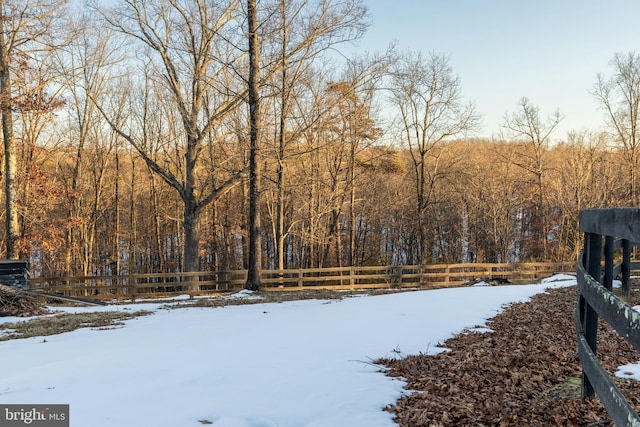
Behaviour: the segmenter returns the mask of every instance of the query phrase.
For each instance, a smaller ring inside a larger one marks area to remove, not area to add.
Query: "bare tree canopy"
[[[214,200],[221,197],[238,183],[244,172],[244,167],[224,173],[221,182],[211,178],[218,172],[212,169],[212,174],[204,177],[198,175],[197,170],[203,167],[203,155],[206,144],[215,144],[227,135],[223,122],[234,114],[242,104],[246,89],[242,87],[234,74],[244,60],[245,52],[241,48],[240,27],[242,12],[239,1],[182,2],[176,1],[124,0],[120,7],[104,11],[102,15],[112,27],[128,37],[141,43],[146,54],[147,78],[144,84],[144,97],[157,96],[171,103],[165,114],[171,115],[172,129],[164,129],[152,136],[148,134],[147,118],[143,117],[136,123],[117,124],[113,118],[107,118],[115,131],[137,149],[149,167],[178,192],[183,204],[183,224],[185,238],[183,267],[185,271],[198,271],[199,233],[199,217],[201,210]],[[173,140],[171,147],[179,157],[177,162],[162,163],[157,148],[165,146],[167,140]],[[141,131],[137,135],[129,130],[137,126]],[[207,169],[216,168],[216,164],[209,164]],[[178,120],[173,120],[172,114],[177,114]],[[159,137],[164,141],[153,141]]]
[[[635,52],[624,53],[616,53],[610,63],[614,73],[608,78],[599,73],[592,93],[597,103],[604,112],[606,122],[610,133],[619,146],[623,149],[629,175],[629,191],[633,206],[638,206],[639,198],[637,188],[638,153],[640,148],[640,56]]]
[[[444,150],[443,142],[471,131],[477,127],[479,118],[472,103],[463,103],[460,78],[454,74],[448,57],[433,53],[426,57],[419,53],[407,53],[400,58],[392,75],[391,90],[391,101],[397,109],[401,120],[399,133],[401,141],[408,147],[413,166],[417,207],[416,213],[420,223],[420,258],[423,263],[429,261],[430,256],[429,243],[427,237],[429,233],[426,212],[433,200],[437,184],[443,177],[444,170],[440,163]]]
[[[562,120],[562,116],[558,109],[545,120],[541,119],[539,108],[531,103],[528,98],[524,97],[519,100],[516,110],[510,114],[505,114],[504,128],[508,137],[523,145],[516,153],[512,160],[515,165],[531,174],[535,179],[537,191],[531,218],[527,221],[534,241],[540,244],[540,248],[531,252],[530,256],[536,259],[546,259],[548,242],[548,224],[544,201],[545,193],[545,174],[548,168],[546,161],[546,155],[549,148],[551,135]]]
[[[20,257],[19,241],[20,237],[20,230],[16,183],[17,170],[16,143],[14,139],[14,131],[13,112],[22,109],[50,108],[41,104],[44,99],[42,90],[48,82],[44,82],[16,97],[15,78],[18,70],[24,70],[30,67],[38,52],[52,50],[52,28],[58,11],[65,5],[66,1],[34,0],[0,0],[0,102],[4,148],[5,199],[6,217],[6,253],[8,259],[16,259]]]

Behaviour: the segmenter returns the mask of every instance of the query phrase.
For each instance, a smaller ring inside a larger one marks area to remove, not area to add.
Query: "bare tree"
[[[110,167],[110,154],[115,148],[116,138],[112,132],[104,129],[104,122],[100,113],[96,107],[96,102],[103,103],[106,95],[114,90],[112,79],[113,71],[122,60],[121,47],[111,33],[103,27],[92,26],[90,16],[80,16],[71,23],[71,31],[76,35],[67,46],[56,55],[56,64],[61,77],[61,85],[69,101],[67,107],[68,127],[65,133],[65,140],[76,152],[67,160],[71,163],[68,171],[65,167],[63,178],[66,186],[68,218],[65,246],[65,269],[68,275],[76,272],[74,259],[80,258],[80,272],[85,275],[90,274],[92,268],[93,248],[105,185],[105,174]],[[93,174],[93,179],[89,180],[88,174]],[[82,245],[77,245],[76,241],[81,241]]]
[[[13,70],[20,62],[29,58],[29,52],[50,49],[51,45],[47,45],[45,41],[50,39],[50,34],[55,13],[64,5],[65,1],[45,0],[0,0],[0,111],[2,122],[2,132],[4,144],[6,223],[6,254],[8,259],[15,259],[19,257],[18,241],[20,234],[20,229],[18,217],[18,202],[16,198],[16,178],[17,168],[16,145],[14,138],[13,119],[13,111],[17,108],[12,79]]]
[[[299,138],[306,128],[305,124],[296,123],[290,119],[294,109],[291,105],[299,102],[294,99],[300,80],[309,74],[311,68],[317,61],[322,52],[342,43],[359,39],[368,26],[366,9],[360,0],[342,0],[338,2],[323,0],[279,0],[279,12],[281,16],[279,64],[280,75],[279,83],[279,99],[280,105],[276,154],[276,186],[275,229],[274,235],[279,269],[284,269],[285,240],[289,231],[285,225],[285,191],[286,187],[285,164],[287,159],[299,153],[288,153],[287,147]]]
[[[251,290],[259,290],[261,286],[260,274],[261,270],[260,201],[260,169],[259,148],[261,124],[260,120],[260,95],[259,91],[260,57],[256,0],[247,0],[247,15],[249,46],[249,67],[248,90],[250,133],[249,178],[249,251],[248,258],[249,262],[247,279],[245,287]]]
[[[536,198],[534,205],[534,210],[531,221],[531,231],[534,243],[541,245],[541,251],[533,251],[532,256],[547,260],[547,250],[548,226],[546,218],[544,199],[545,195],[544,176],[546,169],[545,156],[549,147],[551,135],[562,120],[562,116],[558,110],[554,112],[544,121],[540,116],[539,108],[533,105],[528,98],[524,97],[518,103],[517,109],[513,113],[505,115],[503,126],[509,136],[518,142],[523,144],[520,154],[514,161],[516,165],[534,176],[535,180]]]
[[[247,81],[249,92],[250,123],[251,127],[249,198],[250,202],[249,215],[249,278],[247,286],[255,289],[260,285],[249,285],[249,281],[254,282],[259,274],[251,270],[259,267],[253,260],[254,242],[258,241],[258,236],[251,235],[259,229],[253,225],[259,214],[259,204],[252,201],[260,199],[260,188],[254,188],[254,184],[259,184],[259,180],[254,179],[251,171],[255,168],[254,155],[258,153],[255,145],[260,143],[259,139],[254,140],[254,118],[259,110],[255,104],[260,101],[260,96],[252,97],[252,86],[258,93],[263,83],[279,74],[280,80],[272,85],[279,88],[280,111],[276,152],[277,160],[277,196],[275,222],[275,236],[278,264],[281,269],[284,265],[284,239],[286,235],[284,224],[284,172],[285,148],[296,132],[287,132],[287,119],[291,94],[294,93],[295,83],[308,69],[322,52],[334,45],[359,38],[366,26],[365,19],[366,11],[360,0],[342,0],[338,2],[325,0],[280,1],[263,4],[262,11],[266,17],[263,22],[258,23],[258,11],[253,1],[247,3],[247,17],[249,28],[249,77]],[[269,18],[274,13],[280,13],[280,27],[270,31]],[[251,31],[252,19],[256,19],[256,35]],[[263,72],[261,77],[254,76],[259,72]],[[264,67],[259,61],[263,57]]]
[[[243,52],[236,47],[237,42],[240,0],[211,0],[198,2],[174,0],[168,2],[157,0],[123,0],[119,9],[113,9],[103,14],[110,26],[132,39],[141,42],[146,49],[153,73],[150,77],[156,86],[158,94],[161,86],[166,92],[162,95],[176,111],[180,128],[173,130],[174,155],[179,157],[174,164],[177,168],[157,162],[144,143],[145,139],[110,121],[115,130],[137,150],[152,170],[177,191],[183,203],[184,255],[183,271],[197,271],[199,267],[199,216],[203,208],[235,186],[245,170],[231,172],[225,181],[213,187],[202,186],[197,173],[201,160],[204,146],[215,141],[209,141],[210,130],[219,125],[242,104],[246,90],[235,91],[238,87],[231,77],[234,67],[238,65],[244,56]]]
[[[560,259],[576,259],[581,249],[582,237],[578,222],[579,213],[581,209],[607,207],[607,195],[611,190],[611,175],[606,169],[611,166],[606,157],[606,134],[584,131],[573,131],[568,133],[566,143],[559,144],[552,159],[559,163],[555,170],[555,179],[548,184],[555,187],[550,193],[558,198],[553,205],[562,207],[561,215],[555,228],[559,230],[560,234],[556,240]]]
[[[435,189],[444,172],[440,164],[440,159],[443,153],[442,146],[443,142],[473,129],[477,126],[478,120],[474,105],[470,103],[466,104],[462,102],[462,91],[460,79],[455,75],[447,56],[432,53],[427,59],[420,53],[408,53],[401,56],[393,73],[391,84],[391,101],[396,107],[400,117],[400,138],[409,149],[413,168],[416,199],[416,214],[419,222],[420,242],[419,251],[421,263],[429,262],[430,254],[428,242],[429,225],[427,219],[428,208],[432,202]]]
[[[326,267],[333,261],[340,267],[346,261],[348,265],[354,265],[356,245],[356,211],[358,186],[359,162],[367,163],[373,151],[366,150],[382,133],[370,116],[370,100],[365,90],[360,92],[356,82],[348,81],[330,82],[327,89],[327,97],[332,108],[323,125],[324,129],[322,139],[326,145],[323,149],[328,178],[324,187],[330,190],[329,200],[329,218],[326,244],[324,249],[323,262]],[[345,246],[341,233],[341,223],[348,223],[348,238]],[[348,221],[342,218],[346,205],[348,209]],[[343,250],[346,245],[348,249],[347,257],[343,256]],[[329,257],[329,251],[333,251],[333,256]]]
[[[610,132],[616,142],[622,147],[629,175],[629,202],[634,206],[638,206],[639,198],[637,188],[638,172],[637,172],[640,148],[640,56],[635,52],[630,52],[626,54],[616,53],[610,63],[613,68],[613,74],[608,78],[599,73],[592,93],[596,101],[605,113],[605,118]]]

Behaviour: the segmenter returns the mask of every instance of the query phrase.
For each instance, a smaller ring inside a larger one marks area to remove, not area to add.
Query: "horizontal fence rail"
[[[621,336],[640,351],[640,314],[632,309],[627,303],[612,292],[613,278],[620,275],[622,282],[622,291],[625,296],[629,296],[631,271],[638,269],[638,263],[631,261],[632,248],[637,246],[640,241],[640,209],[630,208],[592,209],[580,211],[580,229],[585,235],[584,250],[577,263],[577,279],[580,293],[574,311],[578,344],[578,352],[583,371],[582,378],[582,391],[584,396],[589,397],[597,394],[616,425],[625,426],[640,426],[640,419],[608,374],[602,367],[597,358],[597,330],[599,317],[611,325],[616,331]]]
[[[397,289],[406,288],[429,288],[463,286],[475,280],[504,280],[514,283],[521,283],[546,277],[557,272],[573,272],[574,263],[524,263],[516,264],[464,263],[415,266],[370,266],[302,269],[264,270],[260,273],[264,290],[273,291],[326,289],[333,290]],[[211,272],[135,274],[115,276],[95,276],[48,278],[31,278],[31,289],[68,296],[103,300],[177,296],[187,294],[191,296],[220,293],[243,289],[246,280],[247,270]]]

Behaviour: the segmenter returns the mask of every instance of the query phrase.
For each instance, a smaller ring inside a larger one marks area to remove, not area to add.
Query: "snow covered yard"
[[[479,326],[502,310],[505,304],[525,300],[549,287],[575,285],[575,277],[556,276],[542,284],[492,287],[486,286],[411,292],[377,296],[352,297],[341,300],[311,300],[212,308],[199,307],[166,309],[160,304],[65,309],[71,312],[106,310],[153,310],[154,314],[126,321],[124,326],[111,329],[82,329],[57,335],[0,342],[0,358],[7,367],[0,380],[0,403],[69,404],[71,426],[103,426],[136,427],[147,425],[172,427],[211,424],[216,427],[395,426],[391,414],[382,409],[402,396],[404,383],[386,376],[371,362],[379,358],[442,351],[436,348],[439,343],[467,328]]]

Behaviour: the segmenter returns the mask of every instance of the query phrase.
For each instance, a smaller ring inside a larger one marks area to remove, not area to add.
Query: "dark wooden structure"
[[[608,323],[626,340],[640,351],[640,314],[632,309],[627,303],[612,292],[613,278],[617,276],[621,277],[623,294],[629,296],[630,272],[637,269],[639,263],[631,261],[631,249],[640,243],[640,209],[632,208],[618,208],[616,209],[595,209],[583,210],[580,214],[580,229],[584,234],[584,250],[579,258],[576,269],[580,294],[575,306],[575,314],[579,356],[582,367],[582,391],[584,396],[591,397],[596,393],[616,425],[623,426],[640,426],[640,419],[608,374],[604,371],[597,358],[597,330],[599,317]]]
[[[24,288],[29,288],[29,265],[28,261],[22,260],[0,260],[0,284],[13,287]]]

